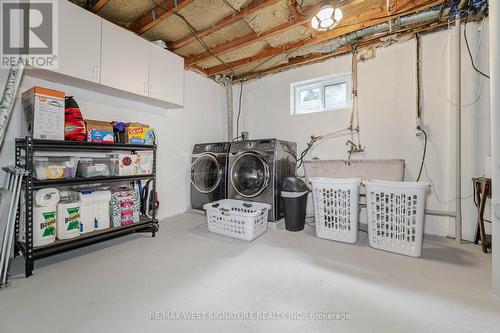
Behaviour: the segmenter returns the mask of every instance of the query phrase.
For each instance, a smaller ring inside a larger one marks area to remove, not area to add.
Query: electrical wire
[[[443,204],[448,204],[454,202],[458,199],[463,200],[473,197],[473,193],[465,197],[455,198],[445,201],[441,199],[437,191],[437,188],[433,180],[430,176],[427,169],[426,163],[424,161],[424,171],[426,175],[427,180],[431,183],[434,195],[436,196],[437,201]]]
[[[474,59],[471,52],[467,36],[467,19],[464,24],[464,37],[468,52],[468,53],[470,57],[471,63],[476,72],[489,79],[490,79],[490,76],[486,74],[477,68],[474,62]]]
[[[446,69],[445,62],[445,57],[449,42],[450,38],[450,27],[449,25],[447,36],[442,53],[442,67],[441,88],[445,99],[450,105],[455,106],[460,106],[450,99],[446,90],[444,80],[445,82],[445,73],[446,75],[445,67]],[[483,85],[483,76],[480,76],[480,82],[476,96],[471,102],[465,103],[460,104],[461,107],[468,107],[473,105],[477,103],[481,96]],[[480,49],[482,43],[484,28],[484,24],[485,20],[483,19],[481,32],[476,51],[476,58],[478,57]]]
[[[236,134],[237,136],[233,141],[237,140],[243,136],[240,135],[239,128],[240,117],[241,111],[242,99],[243,85],[243,81],[240,81],[240,86],[239,101],[239,105],[237,119],[236,127],[237,131]]]
[[[424,145],[423,150],[421,163],[417,179],[415,180],[418,182],[420,180],[424,166],[426,155],[427,150],[428,138],[427,134],[420,126],[416,128],[423,133],[424,137]]]

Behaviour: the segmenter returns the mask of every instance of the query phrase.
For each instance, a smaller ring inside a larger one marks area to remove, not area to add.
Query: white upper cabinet
[[[149,47],[149,96],[153,98],[172,103],[177,105],[182,106],[184,101],[184,59],[181,57],[158,46],[151,43]]]
[[[145,96],[149,96],[149,42],[124,29],[105,20],[102,20],[101,59],[101,84],[118,89]]]
[[[159,47],[127,30],[107,21],[92,13],[66,0],[60,0],[59,5],[59,35],[58,68],[51,70],[36,68],[27,68],[27,74],[51,81],[69,84],[115,96],[143,102],[168,108],[178,108],[184,105],[184,59],[173,53]]]
[[[91,13],[68,1],[59,1],[59,16],[60,20],[59,25],[59,53],[58,60],[59,68],[55,70],[56,72],[85,80],[100,83],[101,43],[101,18]]]

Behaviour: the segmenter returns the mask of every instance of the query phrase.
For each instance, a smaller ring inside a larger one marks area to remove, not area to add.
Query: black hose
[[[417,179],[416,181],[419,181],[421,177],[424,166],[426,155],[428,139],[427,134],[419,125],[417,128],[417,129],[423,133],[424,137],[424,146],[421,163]]]
[[[467,36],[467,21],[465,21],[464,28],[464,37],[467,48],[471,61],[473,67],[476,72],[489,79],[490,79],[490,76],[486,74],[477,68],[474,62],[473,56],[471,52]]]

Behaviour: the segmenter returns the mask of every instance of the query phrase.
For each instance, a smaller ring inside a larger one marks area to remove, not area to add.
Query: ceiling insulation
[[[178,14],[183,16],[196,30],[202,33],[200,37],[208,47],[210,52],[194,37],[184,21],[175,15],[176,9],[171,14],[152,22],[151,18],[145,17],[146,23],[139,23],[144,27],[142,37],[151,40],[160,39],[166,42],[180,42],[171,46],[174,52],[188,59],[187,65],[210,76],[225,72],[234,72],[239,79],[247,74],[263,73],[267,71],[274,72],[287,66],[278,67],[293,59],[289,66],[301,66],[301,60],[308,61],[317,58],[309,56],[336,43],[339,37],[387,21],[387,14],[407,15],[427,10],[432,7],[439,6],[446,0],[390,0],[391,7],[396,13],[387,11],[387,0],[332,0],[332,4],[342,6],[344,19],[335,29],[322,33],[313,31],[309,25],[310,17],[293,15],[294,1],[298,3],[299,12],[304,12],[311,16],[316,10],[309,7],[319,8],[323,0],[173,0],[164,3],[172,7],[174,3],[184,6],[178,8]],[[110,0],[98,11],[99,15],[117,24],[128,26],[161,2],[161,0]],[[71,0],[82,5],[88,4],[86,0]],[[240,14],[245,10],[249,10],[251,14]],[[224,67],[232,65],[232,71]],[[217,57],[210,55],[215,52]],[[220,59],[227,64],[221,64]]]
[[[245,20],[253,30],[257,33],[261,33],[271,28],[280,24],[288,21],[291,15],[290,11],[288,7],[288,0],[281,0],[276,3],[261,10],[253,14],[246,17]]]
[[[212,25],[216,22],[229,15],[235,12],[233,9],[222,0],[196,0],[183,9],[179,11],[179,14],[183,16],[194,28],[196,30],[200,30],[208,27]]]
[[[287,30],[282,33],[265,39],[269,44],[270,46],[275,47],[292,42],[305,39],[311,36],[310,35],[308,28],[303,25],[302,26],[298,26],[289,30]]]
[[[203,45],[196,40],[195,41],[183,47],[176,50],[175,49],[175,53],[181,56],[186,57],[190,56],[190,55],[202,53],[202,52],[206,51],[206,50]]]
[[[217,31],[203,38],[202,39],[209,48],[211,48],[222,43],[228,42],[235,38],[240,37],[253,32],[244,21],[240,21],[223,29]],[[183,47],[176,50],[176,53],[185,57],[202,53],[206,51],[205,47],[196,39],[194,41]],[[182,22],[184,25],[186,24]]]
[[[100,9],[99,14],[100,16],[117,24],[127,26],[147,11],[151,10],[156,4],[150,0],[136,0],[132,1],[126,0],[111,0],[104,6]]]
[[[256,54],[260,52],[264,49],[270,45],[266,41],[258,41],[247,46],[225,54],[219,56],[220,59],[225,62],[229,62],[243,58],[244,58],[250,54]],[[221,64],[218,60],[212,57],[212,58],[198,64],[201,68],[206,68]]]
[[[235,9],[240,10],[248,5],[253,1],[251,0],[227,0],[228,3],[232,5]]]
[[[236,38],[244,36],[253,32],[243,20],[241,20],[232,25],[225,28],[219,30],[203,38],[203,40],[207,45],[209,47],[213,47],[230,41]]]
[[[184,21],[178,17],[173,15],[168,18],[144,33],[142,36],[143,37],[149,40],[161,39],[168,42],[174,41],[179,39],[185,36],[190,33],[190,32]]]

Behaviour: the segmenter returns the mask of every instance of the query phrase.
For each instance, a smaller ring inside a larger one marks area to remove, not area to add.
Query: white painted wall
[[[192,148],[195,143],[224,140],[225,136],[226,113],[225,90],[212,81],[192,72],[185,72],[185,104],[183,109],[169,110],[125,99],[113,97],[80,89],[28,77],[24,78],[21,84],[20,94],[35,85],[66,91],[66,95],[73,95],[80,106],[84,118],[106,120],[135,121],[149,124],[155,128],[159,142],[157,167],[158,181],[157,185],[160,202],[159,218],[161,218],[185,212],[190,205],[189,174]],[[14,139],[20,136],[21,126],[21,106],[18,98],[8,129],[6,139],[0,152],[0,166],[4,165],[14,161]],[[0,87],[4,88],[7,72],[3,69],[0,73]]]
[[[379,48],[375,59],[359,64],[359,98],[361,143],[366,146],[366,153],[353,158],[401,158],[406,161],[405,180],[415,180],[420,164],[423,139],[415,137],[415,100],[416,96],[415,67],[415,40],[386,48]],[[294,116],[290,114],[290,83],[336,74],[351,72],[351,56],[344,56],[321,63],[310,65],[270,76],[244,84],[240,128],[250,132],[251,138],[275,137],[298,142],[299,151],[304,149],[310,136],[328,133],[347,127],[349,114],[348,110]],[[422,36],[423,74],[423,120],[429,136],[428,153],[426,163],[429,174],[435,185],[434,191],[428,195],[427,209],[452,211],[454,207],[454,152],[453,108],[444,95],[450,95],[450,60],[449,47],[445,48],[448,32],[444,31]],[[463,234],[466,239],[473,239],[475,222],[475,209],[471,196],[472,192],[471,177],[483,175],[484,165],[484,155],[489,154],[490,147],[489,140],[489,85],[485,79],[478,103],[463,109],[463,178]],[[347,157],[345,143],[349,136],[329,140],[317,145],[311,152],[308,158],[331,159],[343,159]],[[463,70],[463,103],[473,100],[477,92],[478,77],[473,71],[464,45],[462,62]],[[427,217],[425,231],[430,234],[453,235],[449,218]],[[488,69],[487,23],[477,64],[482,68]],[[478,25],[468,24],[468,35],[474,53],[478,40]],[[235,117],[238,111],[239,84],[234,87],[234,99]]]

